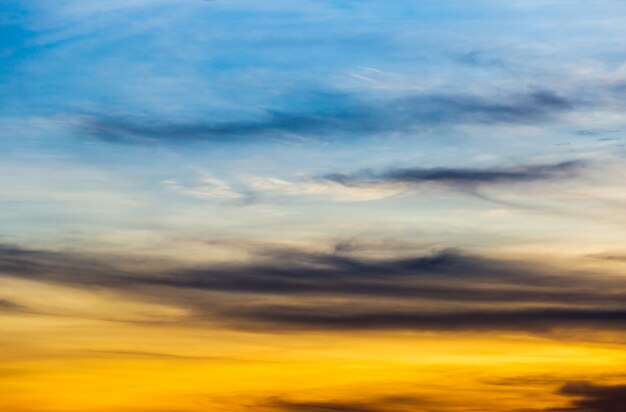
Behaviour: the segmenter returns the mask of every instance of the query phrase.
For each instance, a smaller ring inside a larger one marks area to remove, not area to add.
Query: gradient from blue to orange
[[[624,328],[626,324],[626,201],[623,130],[626,89],[626,4],[616,0],[409,1],[355,0],[137,0],[5,1],[0,8],[0,410],[8,412],[203,412],[207,411],[498,412],[619,412],[626,403]]]

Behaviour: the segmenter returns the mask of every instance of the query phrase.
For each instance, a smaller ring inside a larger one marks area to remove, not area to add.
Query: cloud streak
[[[390,183],[402,183],[412,185],[418,185],[431,183],[449,186],[471,186],[521,183],[570,177],[578,173],[585,164],[580,161],[567,161],[554,164],[514,166],[497,168],[413,168],[393,169],[381,172],[364,171],[349,175],[341,174],[330,174],[323,178],[348,186],[371,185]]]
[[[310,401],[300,401],[290,400],[283,398],[272,398],[258,406],[274,411],[291,412],[394,412],[413,411],[417,408],[423,407],[427,402],[417,397],[409,395],[395,395],[354,401],[344,400]]]
[[[530,93],[522,93],[490,98],[468,94],[414,94],[391,99],[380,99],[371,102],[349,95],[345,96],[337,93],[317,94],[327,96],[307,111],[266,110],[262,116],[250,120],[198,121],[188,123],[166,122],[148,118],[87,116],[81,124],[81,131],[106,142],[139,144],[162,143],[175,144],[188,141],[247,141],[260,138],[285,137],[295,135],[315,137],[325,139],[331,136],[350,136],[412,131],[425,127],[471,124],[535,124],[549,120],[574,108],[574,102],[548,91],[543,90]]]
[[[25,308],[22,306],[9,300],[4,299],[0,299],[0,313],[5,312],[20,312],[25,311]]]
[[[449,331],[521,331],[535,333],[543,333],[570,328],[620,330],[626,326],[626,310],[531,309],[523,310],[486,310],[482,311],[460,310],[443,313],[437,311],[418,309],[398,311],[391,310],[366,313],[351,313],[338,307],[328,309],[324,312],[316,311],[311,307],[297,309],[281,306],[257,306],[248,311],[238,311],[226,312],[234,318],[239,318],[249,325],[256,324],[259,329],[270,328],[289,330],[321,330],[326,331],[369,330]]]

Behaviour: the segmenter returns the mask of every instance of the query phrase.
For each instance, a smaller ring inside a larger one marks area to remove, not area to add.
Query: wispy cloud
[[[364,171],[349,175],[339,174],[326,175],[325,178],[348,186],[366,186],[393,183],[405,183],[413,186],[430,183],[457,187],[464,186],[471,187],[485,185],[520,183],[547,180],[570,177],[578,173],[583,167],[585,163],[578,161],[568,161],[552,164],[515,166],[487,168],[415,168],[393,169],[381,172]]]
[[[311,177],[294,180],[260,176],[250,177],[239,181],[234,185],[203,172],[193,185],[184,185],[173,179],[162,181],[163,186],[174,192],[201,199],[234,200],[244,200],[248,203],[290,196],[295,197],[310,197],[329,198],[337,201],[350,202],[379,200],[411,192],[427,185],[472,192],[481,187],[505,187],[515,184],[538,182],[545,183],[578,176],[585,168],[587,163],[580,161],[567,161],[551,164],[526,165],[502,167],[448,168],[444,167],[391,169],[380,171],[364,170],[349,174],[333,173],[318,177]]]
[[[551,119],[574,108],[574,102],[548,91],[539,91],[530,93],[516,93],[501,97],[485,97],[468,94],[416,94],[370,102],[355,96],[335,93],[315,94],[327,96],[326,101],[320,102],[308,112],[268,110],[259,118],[250,120],[206,121],[201,120],[193,123],[166,122],[149,118],[127,118],[94,116],[86,117],[82,125],[82,130],[101,140],[110,142],[140,144],[162,143],[175,144],[187,141],[237,141],[261,138],[283,138],[292,135],[311,136],[323,139],[408,131],[433,126],[449,126],[463,124],[533,124]]]
[[[291,181],[282,179],[265,177],[256,177],[249,180],[248,185],[249,189],[257,193],[259,198],[290,196],[300,196],[305,197],[309,196],[326,197],[339,201],[363,201],[378,200],[403,193],[406,189],[401,185],[384,185],[365,187],[350,186],[332,179],[319,179],[311,178],[298,181]]]
[[[176,180],[172,179],[165,180],[161,182],[164,187],[174,192],[201,199],[235,200],[245,198],[244,194],[234,189],[231,185],[226,182],[207,173],[201,173],[197,183],[190,185],[186,185],[181,183]]]

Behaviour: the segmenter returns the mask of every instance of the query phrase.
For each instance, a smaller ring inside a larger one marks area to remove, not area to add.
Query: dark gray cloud
[[[139,264],[120,258],[94,258],[72,253],[37,251],[5,246],[0,248],[0,274],[81,288],[107,288],[134,298],[153,300],[186,308],[190,314],[188,321],[218,321],[235,327],[272,330],[303,330],[312,329],[341,330],[354,329],[443,330],[514,330],[542,332],[563,328],[602,328],[620,330],[626,326],[626,282],[621,277],[554,268],[534,262],[505,260],[465,254],[452,250],[401,258],[366,259],[334,253],[311,253],[290,250],[266,251],[253,263],[186,267],[170,263],[143,261]]]
[[[115,279],[120,279],[121,284],[125,278],[132,278],[134,272],[125,271],[122,266],[109,263],[105,257],[94,258],[71,252],[61,252],[27,249],[12,245],[0,245],[0,274],[11,275],[17,277],[56,283],[89,286],[105,285]]]
[[[473,124],[532,124],[548,120],[575,107],[574,102],[548,91],[537,91],[510,95],[499,98],[490,98],[461,94],[442,94],[438,95],[418,94],[392,99],[366,100],[338,93],[316,93],[317,98],[306,108],[295,110],[266,110],[263,115],[245,120],[202,120],[190,122],[165,121],[153,118],[89,116],[82,123],[82,131],[104,141],[121,143],[144,144],[159,142],[175,144],[182,141],[237,141],[271,137],[282,137],[294,134],[298,135],[315,136],[320,138],[398,132],[442,125]]]
[[[349,175],[341,174],[327,174],[324,178],[349,186],[366,185],[394,182],[398,182],[418,185],[426,183],[436,183],[445,185],[464,186],[475,186],[488,184],[509,183],[517,183],[560,178],[571,176],[580,171],[584,166],[584,162],[578,161],[568,161],[552,164],[515,166],[499,168],[413,168],[393,169],[381,172],[363,171]]]
[[[584,381],[582,382],[569,382],[559,389],[559,394],[569,397],[576,398],[569,407],[552,410],[555,412],[624,412],[626,409],[626,385],[599,385]]]
[[[243,310],[224,311],[233,320],[240,319],[243,325],[255,325],[260,329],[309,330],[343,331],[348,330],[403,330],[426,331],[520,331],[543,333],[561,329],[580,328],[586,329],[603,328],[617,330],[626,328],[626,310],[576,309],[531,309],[511,310],[506,308],[479,311],[473,310],[454,310],[444,313],[430,309],[416,308],[398,311],[381,309],[375,312],[355,312],[339,307],[328,307],[323,312],[312,307],[296,308],[285,306],[263,306],[259,305]]]
[[[198,290],[276,295],[365,296],[413,298],[463,302],[536,302],[565,300],[582,304],[612,303],[619,304],[626,302],[626,297],[621,295],[621,279],[588,279],[580,275],[551,273],[526,263],[467,255],[455,250],[448,250],[413,257],[377,260],[370,260],[333,253],[308,253],[300,251],[265,251],[259,262],[247,264],[216,265],[190,268],[156,269],[149,273],[144,273],[147,269],[129,270],[127,265],[114,266],[102,261],[72,254],[22,250],[18,248],[0,248],[0,271],[52,282],[67,283],[79,286],[125,287],[156,286]],[[603,291],[608,285],[613,289]],[[602,292],[599,296],[591,291]]]

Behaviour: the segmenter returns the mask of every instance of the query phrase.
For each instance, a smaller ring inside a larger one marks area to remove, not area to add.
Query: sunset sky
[[[0,412],[626,412],[626,1],[615,0],[1,0],[0,9]]]

